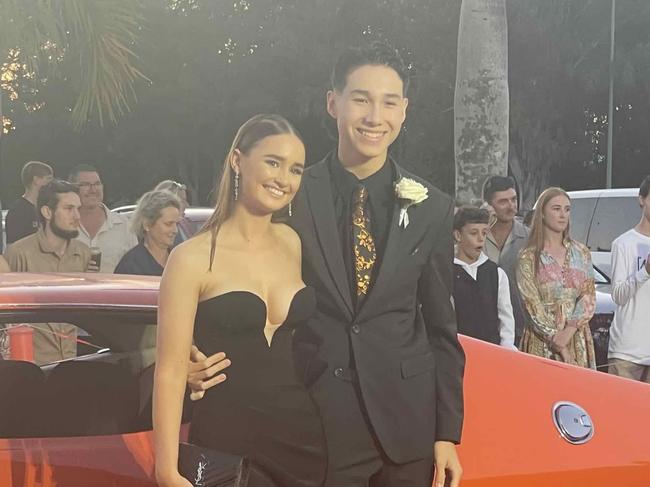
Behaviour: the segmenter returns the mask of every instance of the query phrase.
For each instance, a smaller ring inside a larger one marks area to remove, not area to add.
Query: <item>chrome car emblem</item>
[[[590,417],[584,409],[574,403],[568,402],[557,402],[553,407],[553,420],[556,427],[562,437],[568,442],[572,444],[583,444],[591,440],[594,434],[594,427]]]

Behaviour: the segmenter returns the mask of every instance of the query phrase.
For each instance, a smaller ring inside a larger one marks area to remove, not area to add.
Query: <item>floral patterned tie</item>
[[[376,260],[376,252],[374,240],[370,232],[370,222],[365,207],[368,196],[368,192],[364,185],[359,184],[355,189],[352,200],[353,205],[352,218],[352,227],[353,231],[355,264],[357,305],[360,305],[368,293],[371,286],[372,271]]]

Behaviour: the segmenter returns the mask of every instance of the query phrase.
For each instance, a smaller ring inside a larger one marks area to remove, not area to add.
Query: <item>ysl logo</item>
[[[207,462],[203,461],[199,461],[198,463],[196,475],[194,482],[195,487],[201,487],[205,485],[203,475],[204,477],[204,471],[207,466]]]

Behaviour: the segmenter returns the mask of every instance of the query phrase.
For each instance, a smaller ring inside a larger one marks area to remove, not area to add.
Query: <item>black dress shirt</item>
[[[329,166],[335,211],[350,287],[353,296],[356,296],[356,275],[354,269],[354,255],[352,223],[352,199],[354,191],[359,184],[363,184],[368,192],[368,201],[366,205],[366,211],[370,220],[370,231],[374,239],[377,257],[373,270],[373,279],[376,278],[376,273],[381,264],[396,199],[394,195],[394,183],[395,177],[393,164],[388,159],[384,164],[381,169],[368,177],[361,180],[343,167],[336,154],[334,152],[329,159]]]
[[[116,274],[148,275],[155,276],[162,276],[163,268],[154,258],[141,241],[123,256],[119,262],[114,272]]]

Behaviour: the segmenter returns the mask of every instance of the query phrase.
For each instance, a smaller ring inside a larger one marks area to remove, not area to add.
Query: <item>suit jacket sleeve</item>
[[[453,247],[452,238],[453,204],[450,199],[446,199],[447,207],[440,208],[444,215],[441,225],[431,224],[428,236],[434,243],[418,285],[418,295],[425,324],[436,362],[436,441],[445,441],[460,442],[464,414],[463,397],[463,379],[465,360],[464,352],[458,340],[456,318],[451,302],[451,291],[453,283]]]

